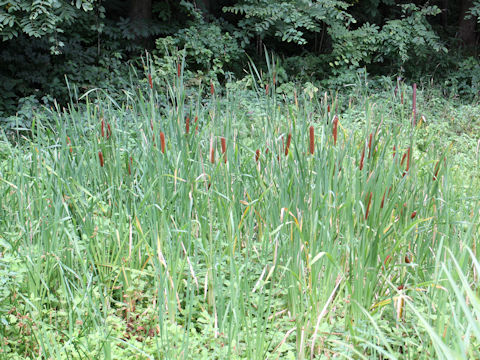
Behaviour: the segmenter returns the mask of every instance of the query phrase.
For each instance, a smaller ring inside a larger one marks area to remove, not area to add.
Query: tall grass
[[[335,96],[297,91],[291,99],[276,97],[275,67],[272,61],[266,76],[252,66],[253,92],[240,87],[207,85],[194,90],[185,86],[181,63],[170,78],[158,78],[152,65],[147,63],[144,85],[127,94],[129,101],[120,105],[100,92],[83,95],[84,106],[48,110],[47,122],[40,115],[26,137],[16,138],[22,145],[14,146],[4,137],[0,170],[2,274],[5,289],[0,300],[2,311],[0,328],[4,339],[0,348],[7,358],[58,358],[153,359],[244,358],[249,359],[306,358],[479,358],[478,239],[479,197],[464,198],[457,191],[458,174],[451,173],[448,149],[416,146],[421,124],[412,127],[411,110],[392,94],[381,106],[360,95],[353,102],[360,123],[335,111],[346,107]]]

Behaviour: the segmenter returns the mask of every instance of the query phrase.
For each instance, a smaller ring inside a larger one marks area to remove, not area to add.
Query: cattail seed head
[[[371,133],[370,132],[368,145],[369,151],[368,158],[372,157],[371,156],[371,150],[372,142],[373,134]]]
[[[285,151],[285,156],[287,156],[289,152],[289,149],[291,141],[291,138],[292,136],[290,132],[287,137],[287,141]]]
[[[105,123],[103,117],[101,120],[101,137],[105,137]]]
[[[153,83],[151,74],[148,74],[149,85],[152,90],[153,88]]]
[[[99,151],[98,154],[100,165],[102,168],[104,165],[104,159],[102,151]]]
[[[198,122],[198,116],[195,116],[194,122],[195,124],[195,129],[197,135],[198,133],[198,125],[197,120]]]
[[[410,218],[413,219],[416,217],[417,213],[416,211],[413,211],[411,214]]]
[[[258,148],[256,151],[255,161],[258,162],[260,157],[260,151]]]
[[[162,132],[160,132],[161,149],[161,152],[164,153],[165,153],[165,134]]]
[[[215,162],[215,151],[214,146],[213,135],[210,140],[210,160],[213,165]]]
[[[309,131],[309,136],[310,154],[313,155],[314,153],[315,146],[314,141],[314,127],[312,126],[310,126]]]
[[[185,127],[186,134],[189,134],[190,120],[190,119],[188,116],[186,119],[186,129]]]
[[[222,153],[224,157],[224,162],[227,163],[226,146],[226,139],[223,137],[221,137],[221,145]]]
[[[334,145],[336,145],[337,141],[338,122],[338,116],[335,115],[333,122],[333,127],[332,131],[334,140]]]
[[[364,165],[364,164],[365,148],[363,148],[360,161],[359,169],[362,170]]]
[[[214,86],[213,81],[211,81],[210,86],[210,90],[212,97],[214,94]]]
[[[386,190],[385,190],[383,195],[380,207],[382,209],[384,207],[384,203],[386,192]]]
[[[177,65],[177,76],[180,77],[181,75],[181,65],[179,62]]]
[[[269,84],[266,84],[265,90],[267,97],[269,93]]]
[[[107,140],[109,139],[112,133],[110,123],[107,123],[107,137],[106,135]]]
[[[435,164],[434,172],[433,181],[437,180],[437,178],[439,170],[439,165],[440,161],[437,161],[436,166]]]

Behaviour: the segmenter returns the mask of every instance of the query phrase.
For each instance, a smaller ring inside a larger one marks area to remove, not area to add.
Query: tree
[[[89,11],[93,10],[93,4],[98,0],[77,0],[73,1],[63,0],[39,0],[35,1],[27,0],[0,0],[0,36],[3,41],[13,39],[21,34],[25,34],[31,37],[40,38],[48,35],[52,35],[51,39],[53,43],[55,33],[63,32],[63,27],[74,22],[77,17],[79,11]]]

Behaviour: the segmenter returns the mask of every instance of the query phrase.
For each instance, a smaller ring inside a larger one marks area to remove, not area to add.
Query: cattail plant
[[[102,168],[104,165],[104,159],[102,151],[99,151],[98,154],[100,165]]]
[[[266,95],[268,96],[269,92],[269,84],[266,84],[265,91]]]
[[[396,154],[396,147],[397,146],[393,145],[393,158],[395,158]]]
[[[365,149],[363,146],[361,157],[359,166],[359,170],[362,170],[364,165],[364,163]]]
[[[368,218],[370,208],[372,197],[372,192],[370,192],[368,203],[365,215],[365,220],[369,219]]]
[[[384,205],[385,198],[386,192],[386,190],[385,190],[381,201],[380,208],[383,209]]]
[[[223,137],[221,137],[221,146],[222,154],[224,158],[224,163],[227,163],[226,145],[226,139]]]
[[[162,132],[160,132],[160,136],[161,148],[161,152],[164,153],[165,153],[165,134]]]
[[[153,88],[153,83],[151,74],[148,74],[149,85],[152,90]]]
[[[412,125],[415,126],[416,122],[416,107],[417,89],[417,85],[415,82],[412,87],[413,92],[412,101]]]
[[[338,117],[336,114],[333,121],[333,127],[332,131],[334,140],[334,145],[336,145],[337,141],[338,122]]]
[[[417,213],[416,211],[413,211],[411,214],[410,218],[413,219],[416,217]]]
[[[210,143],[210,161],[213,165],[215,162],[215,154],[214,143],[213,136],[211,136]]]
[[[314,153],[315,144],[314,143],[314,127],[312,126],[310,126],[309,131],[309,136],[310,154],[313,155]]]
[[[72,153],[73,151],[71,144],[71,141],[68,135],[66,138],[67,139],[67,143],[69,146],[69,152]]]
[[[108,140],[111,136],[112,132],[111,128],[110,123],[107,123],[107,128],[106,139]]]
[[[188,116],[186,119],[186,125],[185,130],[186,134],[189,134],[190,120],[190,119]]]
[[[438,174],[439,170],[439,167],[440,161],[437,161],[437,162],[434,169],[433,181],[436,181],[437,179]]]
[[[195,131],[197,135],[198,133],[198,116],[195,116],[194,122],[195,124]]]
[[[288,156],[290,144],[291,142],[291,138],[292,136],[290,132],[287,137],[287,141],[285,151],[285,156]]]
[[[370,132],[368,146],[369,149],[368,158],[372,157],[371,156],[371,150],[372,142],[373,134],[371,133]]]
[[[101,120],[101,137],[105,137],[105,123],[103,117]]]
[[[258,162],[260,157],[260,151],[258,148],[256,151],[255,161]]]
[[[177,77],[179,77],[180,79],[181,73],[181,65],[179,62],[177,65]]]
[[[210,83],[210,90],[212,97],[214,94],[214,85],[212,80]]]

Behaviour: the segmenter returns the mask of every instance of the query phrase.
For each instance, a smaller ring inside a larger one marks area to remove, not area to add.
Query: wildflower
[[[165,134],[162,132],[160,132],[161,149],[161,152],[164,153],[165,153]]]
[[[102,151],[99,151],[98,154],[100,165],[102,168],[104,165],[104,159]]]
[[[309,130],[310,150],[310,154],[314,155],[314,146],[315,148],[314,139],[314,127],[312,126],[310,126]]]
[[[291,142],[291,138],[292,136],[290,132],[287,137],[287,141],[285,151],[285,156],[287,156],[289,152],[289,147]]]

